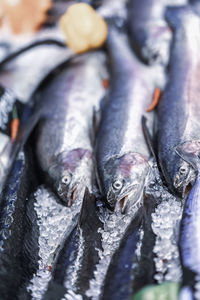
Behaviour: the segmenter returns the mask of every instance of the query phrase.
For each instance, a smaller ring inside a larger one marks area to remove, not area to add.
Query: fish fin
[[[166,9],[165,14],[165,18],[169,24],[173,29],[184,26],[191,18],[191,16],[195,14],[193,10],[192,10],[190,6],[168,6]]]
[[[93,121],[92,131],[91,135],[93,144],[95,147],[95,142],[99,126],[101,119],[101,113],[104,107],[108,101],[108,99],[107,95],[103,97],[101,98],[103,99],[101,99],[99,107],[97,109],[94,105],[93,110],[93,118],[92,123]]]
[[[94,158],[94,173],[93,178],[94,176],[93,181],[93,187],[95,191],[95,194],[98,198],[100,193],[101,196],[102,195],[102,191],[100,181],[99,174],[97,169],[97,165],[96,158]]]
[[[90,230],[92,231],[94,224],[96,224],[98,220],[98,217],[96,211],[96,199],[94,195],[95,194],[90,193],[88,189],[86,187],[83,199],[82,206],[79,219],[79,224],[80,228],[84,230],[85,226]]]
[[[109,101],[109,95],[107,94],[101,99],[100,104],[100,111],[102,111]]]
[[[147,144],[152,155],[155,159],[156,160],[157,160],[156,155],[154,149],[152,137],[146,123],[147,121],[147,119],[143,114],[142,119],[142,125],[143,131],[145,138]]]
[[[196,141],[192,141],[190,142],[185,142],[176,146],[175,147],[175,152],[185,161],[192,166],[195,170],[200,171],[200,142]]]
[[[90,134],[91,138],[91,139],[93,146],[95,146],[96,136],[97,134],[100,121],[100,110],[98,110],[94,107],[93,106],[93,111],[92,126]]]

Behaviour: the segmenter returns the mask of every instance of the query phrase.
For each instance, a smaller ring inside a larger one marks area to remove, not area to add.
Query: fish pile
[[[55,23],[46,35],[36,37],[29,46],[17,45],[8,41],[0,42],[0,259],[0,299],[69,300],[91,299],[96,300],[157,299],[156,294],[165,299],[200,299],[200,234],[198,221],[200,209],[200,102],[198,98],[200,71],[200,0],[190,0],[160,1],[156,0],[104,0],[100,1],[79,1],[89,3],[104,17],[108,25],[108,35],[104,48],[76,55],[65,46],[56,26],[61,11],[54,10]],[[54,1],[63,8],[70,5],[64,1]],[[166,284],[168,291],[163,293]]]

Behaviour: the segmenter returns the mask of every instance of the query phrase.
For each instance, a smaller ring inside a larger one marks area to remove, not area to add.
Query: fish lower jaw
[[[191,188],[195,182],[196,178],[196,174],[194,174],[194,172],[191,174],[189,174],[185,181],[176,182],[176,180],[174,180],[173,185],[175,189],[179,194],[180,192],[180,194],[183,198],[186,197],[191,189]]]
[[[128,201],[128,197],[129,198],[127,194],[126,196],[125,196],[120,200],[117,201],[114,209],[114,212],[118,212],[119,211],[123,214],[125,213]]]
[[[115,206],[114,211],[116,212],[120,211],[122,215],[123,214],[126,213],[130,206],[139,207],[141,202],[141,197],[142,199],[141,195],[136,195],[133,193],[131,194],[125,195],[124,197],[117,201]],[[132,199],[134,198],[138,199],[132,203]]]

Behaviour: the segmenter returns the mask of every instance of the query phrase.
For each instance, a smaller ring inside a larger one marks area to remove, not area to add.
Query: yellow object
[[[108,31],[107,25],[103,18],[99,15],[96,12],[90,5],[83,3],[77,3],[79,4],[74,4],[69,7],[65,14],[61,17],[60,22],[60,26],[65,35],[67,42],[68,46],[74,51],[78,53],[84,52],[90,49],[95,48],[102,46],[106,39]]]

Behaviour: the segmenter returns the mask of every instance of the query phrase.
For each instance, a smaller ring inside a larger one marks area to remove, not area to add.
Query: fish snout
[[[73,186],[65,184],[61,182],[58,186],[57,192],[59,197],[63,203],[65,203],[66,206],[71,207],[73,204],[77,196],[77,186]]]

